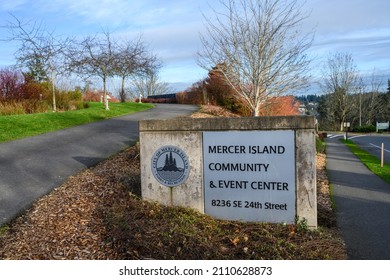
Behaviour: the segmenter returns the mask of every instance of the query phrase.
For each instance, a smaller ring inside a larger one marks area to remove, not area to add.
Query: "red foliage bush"
[[[275,97],[271,98],[264,104],[260,107],[261,116],[287,116],[300,115],[299,108],[299,102],[292,96],[281,96],[279,97]]]
[[[177,103],[182,104],[194,104],[199,105],[204,104],[204,98],[202,92],[195,88],[192,88],[187,91],[184,92],[180,92],[176,94]]]
[[[84,101],[99,102],[101,101],[101,94],[97,92],[93,91],[88,91],[84,94],[83,99]]]
[[[49,83],[45,82],[43,83],[29,82],[23,84],[21,89],[22,93],[22,95],[21,93],[23,99],[27,99],[46,100],[52,94],[51,91],[51,86]]]
[[[12,71],[9,69],[4,69],[0,70],[0,100],[19,100],[23,98],[22,95],[22,88],[24,81],[23,77],[20,72]]]
[[[236,114],[243,116],[250,116],[254,114],[244,99],[238,96],[234,88],[225,81],[220,71],[218,71],[218,67],[216,67],[210,71],[207,78],[192,85],[187,91],[178,93],[177,96],[178,103],[183,104],[214,105],[220,106]],[[299,102],[292,96],[285,96],[283,97],[277,97],[271,98],[260,107],[261,116],[282,116],[299,115]]]
[[[103,91],[97,90],[99,91],[93,91],[89,90],[84,94],[83,99],[84,101],[97,102],[103,102],[103,95],[104,95]],[[109,93],[107,93],[108,98],[109,97],[108,101],[111,102],[120,102],[120,100],[116,98]]]
[[[233,88],[228,84],[224,80],[220,72],[219,73],[216,67],[214,70],[210,71],[208,77],[203,80],[193,84],[189,89],[184,92],[181,92],[177,94],[178,103],[183,104],[211,105],[215,105],[220,106],[232,112],[240,115],[247,116],[251,114],[251,113],[244,101],[239,98],[235,93]]]
[[[32,99],[41,100],[45,99],[49,96],[51,92],[51,88],[50,84],[46,82],[42,83],[38,83],[31,80],[25,80],[21,72],[13,71],[6,69],[2,69],[0,72],[0,99],[9,101],[12,100],[19,100]]]

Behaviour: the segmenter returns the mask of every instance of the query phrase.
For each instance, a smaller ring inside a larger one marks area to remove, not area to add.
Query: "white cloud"
[[[0,3],[0,11],[12,12],[12,11],[16,10],[21,6],[26,3],[26,0],[2,0]]]
[[[335,52],[347,52],[352,55],[359,70],[363,72],[371,71],[375,68],[388,71],[390,63],[388,52],[390,48],[390,18],[387,13],[390,9],[390,1],[386,0],[329,0],[325,1],[321,0],[307,0],[307,7],[312,10],[311,16],[307,21],[308,26],[312,26],[316,25],[316,32],[315,41],[311,50],[311,55],[315,57],[314,66],[314,72],[318,72],[330,53]]]
[[[390,1],[386,0],[341,0],[329,0],[325,1],[321,0],[308,0],[306,7],[310,10],[312,10],[311,16],[309,20],[312,25],[317,25],[317,31],[320,33],[342,33],[357,30],[362,30],[378,28],[389,26],[390,22],[390,18],[387,13],[390,9]]]
[[[79,21],[90,24],[97,24],[103,26],[122,26],[145,27],[157,25],[181,19],[189,19],[194,13],[194,7],[197,7],[201,1],[168,1],[146,0],[141,1],[121,0],[53,0],[49,2],[45,0],[38,0],[40,9],[55,12],[59,12],[79,17]]]

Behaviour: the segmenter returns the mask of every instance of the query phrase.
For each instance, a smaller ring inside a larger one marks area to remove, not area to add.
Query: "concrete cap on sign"
[[[201,118],[197,119],[189,118],[181,118],[170,120],[169,122],[162,120],[144,120],[140,121],[140,131],[206,131],[211,130],[215,131],[222,130],[267,130],[294,129],[315,129],[315,116],[282,116],[280,117],[253,117],[231,118]]]

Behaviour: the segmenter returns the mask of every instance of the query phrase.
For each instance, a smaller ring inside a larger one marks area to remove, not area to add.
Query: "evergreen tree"
[[[390,79],[388,79],[388,83],[387,94],[390,94]]]
[[[32,58],[26,63],[29,71],[24,73],[25,78],[33,82],[40,83],[49,81],[49,79],[47,73],[44,68],[44,65],[41,59],[40,59],[36,57]]]

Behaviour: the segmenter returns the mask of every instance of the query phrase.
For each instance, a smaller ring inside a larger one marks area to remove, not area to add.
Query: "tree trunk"
[[[124,103],[126,98],[125,97],[125,79],[126,78],[122,77],[121,92],[120,94],[121,102]]]
[[[106,83],[106,77],[103,78],[104,92],[104,96],[103,94],[104,100],[105,110],[109,110],[108,100],[107,96]]]
[[[260,111],[261,113],[260,108],[260,106],[256,106],[253,113],[253,116],[257,117],[260,116]]]
[[[342,117],[340,125],[340,132],[343,132],[344,130],[345,117]]]
[[[55,77],[53,73],[52,74],[52,97],[53,99],[52,104],[53,108],[53,112],[56,112],[57,111],[56,104],[55,88]]]
[[[261,104],[263,104],[257,100],[259,99],[255,99],[255,104],[251,105],[252,108],[253,106],[253,116],[255,117],[259,117],[261,113],[261,110],[263,110],[266,108],[261,108]]]

